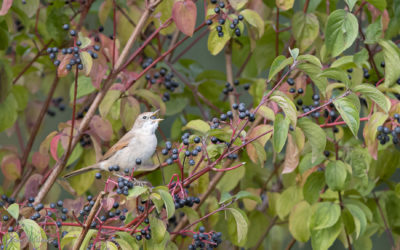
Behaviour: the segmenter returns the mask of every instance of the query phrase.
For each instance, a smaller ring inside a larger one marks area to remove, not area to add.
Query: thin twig
[[[379,200],[376,195],[375,192],[372,192],[373,196],[378,208],[379,212],[380,215],[384,223],[385,228],[385,232],[387,233],[389,240],[392,246],[392,249],[395,249],[395,242],[393,237],[392,232],[389,227],[386,219],[383,212],[381,205],[380,206]]]

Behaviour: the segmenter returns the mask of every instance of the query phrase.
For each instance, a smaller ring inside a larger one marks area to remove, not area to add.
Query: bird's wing
[[[134,133],[127,133],[104,154],[101,160],[105,160],[109,158],[115,154],[118,151],[128,146],[128,145],[135,135]]]

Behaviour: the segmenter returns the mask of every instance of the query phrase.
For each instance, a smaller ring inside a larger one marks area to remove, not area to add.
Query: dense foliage
[[[397,182],[400,163],[400,50],[397,45],[400,32],[400,0],[206,0],[202,1],[156,0],[123,1],[119,0],[2,0],[0,12],[0,111],[2,192],[0,214],[0,238],[3,249],[35,248],[110,249],[233,249],[238,246],[247,249],[287,249],[307,243],[314,249],[327,249],[334,244],[351,249],[373,249],[373,236],[382,235],[390,247],[399,248],[400,222],[400,186]],[[93,171],[66,179],[61,177],[68,172],[93,164],[130,129],[140,113],[158,109],[164,119],[158,131],[158,147],[150,164],[136,159],[135,179],[148,181],[141,185],[129,176],[116,175],[120,166],[110,166],[110,171]],[[198,57],[207,54],[223,63],[222,71],[187,55],[196,47]]]

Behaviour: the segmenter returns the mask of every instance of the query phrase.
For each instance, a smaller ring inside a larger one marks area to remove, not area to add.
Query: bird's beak
[[[158,109],[152,113],[153,116],[157,115],[157,113],[161,110],[159,109]],[[158,118],[153,121],[159,122],[165,119]]]

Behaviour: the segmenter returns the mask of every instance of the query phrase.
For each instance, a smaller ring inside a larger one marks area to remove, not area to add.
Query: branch
[[[266,230],[262,235],[259,240],[258,239],[256,246],[252,249],[256,250],[260,247],[265,239],[272,228],[276,223],[276,222],[278,219],[278,218],[276,215],[270,223]]]
[[[97,198],[95,203],[90,213],[87,218],[84,226],[72,249],[74,250],[78,250],[80,247],[86,235],[89,230],[91,224],[96,214],[99,207],[100,207],[101,201],[105,194],[105,192],[103,191],[101,191]]]
[[[387,234],[390,242],[392,246],[392,249],[396,249],[395,246],[395,242],[391,231],[386,220],[381,206],[380,205],[379,200],[376,195],[374,191],[373,193],[374,199],[377,205],[379,212],[379,213],[381,216],[385,226],[385,231]]]

